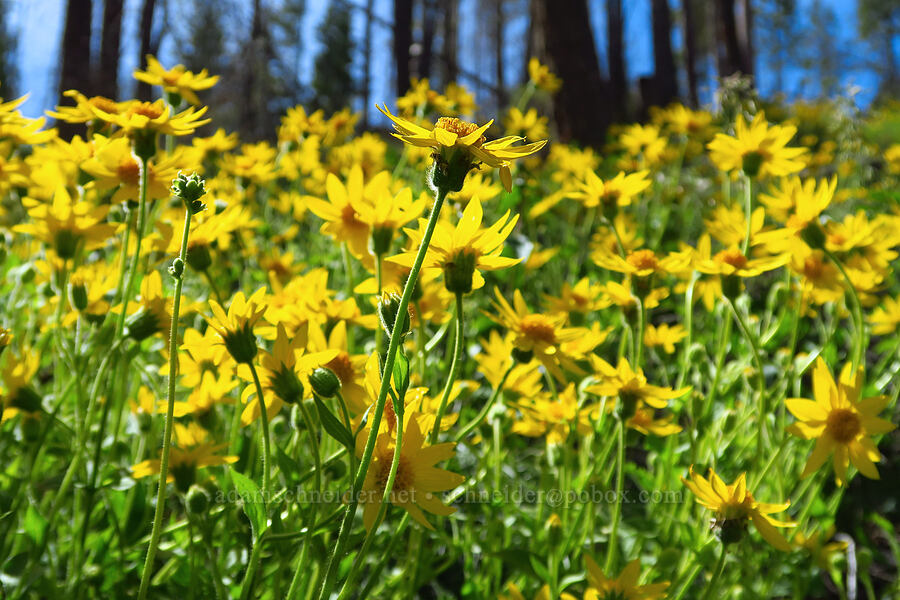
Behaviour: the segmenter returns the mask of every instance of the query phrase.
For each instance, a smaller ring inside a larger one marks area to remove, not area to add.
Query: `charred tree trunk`
[[[627,92],[623,38],[624,22],[622,7],[622,0],[607,0],[606,8],[607,12],[607,25],[609,84],[610,101],[614,120],[620,122],[625,120],[627,116],[626,104]]]
[[[737,23],[738,27],[738,37],[740,56],[741,71],[746,74],[752,76],[754,73],[754,68],[753,61],[754,59],[752,37],[752,23],[753,17],[751,4],[750,0],[740,0],[741,12]]]
[[[676,75],[676,68],[671,43],[671,18],[668,0],[652,0],[652,21],[655,73],[654,77],[655,97],[650,105],[664,106],[675,100],[678,94]]]
[[[537,44],[536,51],[541,58],[540,45],[545,49],[544,58],[552,70],[560,76],[563,82],[562,88],[553,98],[553,111],[560,138],[563,142],[575,141],[599,148],[604,142],[606,130],[610,123],[610,106],[607,87],[602,80],[591,28],[586,0],[568,0],[561,2],[550,0],[533,0],[533,15],[539,22],[535,28],[536,34],[543,36],[543,44]]]
[[[444,68],[444,84],[456,81],[459,75],[457,50],[458,42],[458,0],[445,0],[444,5],[444,11],[442,60]]]
[[[413,5],[412,0],[394,0],[394,35],[393,44],[396,72],[396,86],[397,96],[403,96],[409,88],[410,82],[410,47],[412,43],[412,11]]]
[[[93,94],[93,86],[91,80],[90,64],[92,0],[68,0],[61,52],[61,65],[58,91],[61,105],[63,102],[63,92],[70,89],[76,89],[89,95]],[[59,122],[59,135],[65,139],[70,139],[79,128],[78,126]]]
[[[740,46],[738,41],[734,7],[734,0],[715,0],[715,5],[717,49],[717,61],[719,76],[726,77],[741,70]]]
[[[432,66],[434,55],[434,41],[438,7],[435,0],[425,0],[423,7],[423,23],[422,48],[417,67],[417,75],[421,78],[431,78]]]
[[[120,54],[120,47],[123,0],[105,0],[104,7],[100,52],[98,84],[98,93],[112,99],[116,99],[118,95],[118,73]]]
[[[495,72],[496,84],[496,92],[495,97],[498,109],[502,109],[506,103],[506,96],[504,84],[505,73],[503,52],[505,44],[504,35],[504,26],[505,22],[504,13],[504,4],[503,0],[495,0],[494,31]]]
[[[696,66],[696,26],[694,22],[693,5],[693,0],[682,0],[683,26],[685,55],[685,67],[687,79],[688,91],[688,99],[690,104],[694,109],[699,106],[698,86]]]
[[[140,25],[140,47],[138,65],[142,68],[146,67],[146,56],[153,53],[152,38],[153,19],[157,0],[144,0],[141,16]],[[151,99],[151,86],[139,81],[137,89],[137,98],[147,101]]]

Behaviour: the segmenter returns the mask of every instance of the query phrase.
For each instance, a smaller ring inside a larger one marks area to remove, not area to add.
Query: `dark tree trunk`
[[[626,104],[627,92],[623,38],[624,22],[622,7],[622,0],[607,0],[606,8],[607,12],[607,35],[610,103],[613,111],[613,120],[618,121],[624,121],[627,116]]]
[[[396,72],[396,88],[398,97],[404,95],[409,88],[410,82],[410,47],[412,43],[412,11],[413,5],[412,0],[394,0],[394,35],[393,44]]]
[[[152,31],[153,25],[153,19],[157,0],[144,0],[141,14],[140,25],[140,46],[138,63],[142,69],[146,67],[146,56],[153,53]],[[137,89],[137,97],[142,100],[149,101],[152,96],[151,86],[139,81]]]
[[[105,0],[104,7],[102,33],[101,39],[98,84],[98,93],[112,99],[117,99],[118,93],[118,73],[120,54],[120,46],[123,0]]]
[[[444,84],[456,81],[459,75],[457,50],[458,42],[458,0],[444,0],[444,11],[442,60],[444,68]]]
[[[368,129],[368,121],[371,86],[372,31],[373,8],[373,0],[367,0],[366,4],[365,24],[364,66],[363,89],[363,108],[362,113],[363,129]]]
[[[726,77],[735,73],[741,71],[740,46],[738,42],[734,6],[734,0],[715,0],[716,14],[717,60],[719,76]]]
[[[741,71],[748,75],[753,75],[755,70],[753,63],[754,57],[753,53],[752,30],[753,13],[750,0],[740,0],[741,12],[740,18],[738,22],[738,39],[739,43]]]
[[[685,66],[687,78],[688,92],[688,99],[690,104],[694,109],[699,106],[698,86],[696,66],[696,26],[694,22],[693,7],[693,0],[682,0],[683,26],[685,55]]]
[[[435,0],[425,0],[423,7],[423,24],[422,49],[417,66],[417,76],[421,78],[427,78],[431,77],[432,66],[434,54],[434,41],[438,7]]]
[[[505,107],[506,101],[504,82],[505,75],[504,68],[505,63],[503,54],[504,46],[504,26],[505,22],[504,13],[504,4],[503,0],[495,0],[494,31],[495,70],[496,84],[496,99],[498,111]]]
[[[561,142],[575,141],[598,148],[604,143],[606,130],[610,123],[610,105],[607,86],[602,80],[591,28],[586,0],[533,0],[533,16],[541,22],[534,28],[536,33],[543,36],[544,59],[553,71],[559,75],[564,83],[553,99],[553,111]],[[541,59],[541,49],[539,44],[535,49]]]
[[[654,76],[656,92],[653,104],[664,106],[675,100],[678,94],[676,75],[676,68],[671,43],[671,18],[668,0],[652,0],[652,20],[655,72]]]
[[[94,94],[91,79],[90,65],[92,0],[68,0],[62,46],[61,66],[58,92],[61,104],[70,104],[69,100],[63,97],[63,92],[70,89],[76,89],[88,95]],[[71,138],[80,128],[77,126],[59,122],[59,135],[65,139]]]

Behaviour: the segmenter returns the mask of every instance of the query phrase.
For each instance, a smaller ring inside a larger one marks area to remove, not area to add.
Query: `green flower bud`
[[[140,342],[157,333],[162,331],[162,326],[157,315],[151,311],[141,309],[126,319],[127,335],[136,342]]]
[[[81,240],[81,236],[76,234],[72,231],[67,229],[61,229],[56,234],[54,238],[54,247],[59,257],[63,259],[69,259],[75,256],[79,244]]]
[[[204,272],[211,266],[212,262],[208,245],[204,244],[197,244],[199,245],[189,246],[187,251],[186,258],[188,265],[197,272]]]
[[[179,280],[182,278],[184,270],[184,261],[180,258],[175,258],[172,264],[168,269],[170,273],[174,279]]]
[[[390,227],[381,227],[377,228],[373,228],[370,239],[370,248],[373,255],[378,256],[382,256],[386,254],[390,251],[394,233],[394,229]]]
[[[157,133],[153,130],[135,130],[132,142],[132,149],[134,154],[144,162],[148,161],[156,154],[157,146]]]
[[[384,292],[379,300],[378,309],[378,315],[382,327],[389,337],[393,331],[400,308],[401,296],[395,293]],[[401,334],[405,335],[409,333],[411,320],[408,309],[406,317],[401,323]]]
[[[69,287],[69,298],[71,303],[79,312],[84,310],[88,304],[88,297],[86,287],[84,283],[80,281],[73,281]]]
[[[740,295],[743,285],[740,277],[732,274],[733,275],[725,275],[721,276],[721,282],[723,295],[733,301]]]
[[[172,193],[183,201],[186,207],[193,215],[205,209],[205,205],[198,200],[207,193],[205,187],[205,181],[196,174],[186,176],[180,172],[172,184]]]
[[[334,372],[327,368],[319,367],[312,372],[308,378],[311,386],[316,394],[324,398],[330,398],[336,396],[341,388],[340,380]]]
[[[210,499],[208,492],[203,488],[195,484],[189,488],[186,497],[186,503],[187,509],[190,514],[199,516],[205,514],[209,507]]]

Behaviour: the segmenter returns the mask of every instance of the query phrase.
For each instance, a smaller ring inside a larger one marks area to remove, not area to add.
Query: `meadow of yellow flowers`
[[[677,105],[653,112],[647,123],[617,128],[602,152],[552,142],[540,106],[565,83],[532,60],[529,81],[500,120],[477,120],[473,95],[455,83],[439,93],[422,79],[403,97],[379,107],[393,127],[393,137],[356,131],[358,114],[291,109],[283,116],[276,143],[243,144],[223,130],[201,136],[212,115],[197,96],[218,78],[151,61],[136,77],[161,92],[154,103],[87,97],[75,90],[48,116],[84,127],[71,141],[17,111],[24,98],[0,103],[0,598],[409,598],[574,599],[899,597],[900,538],[882,499],[899,498],[895,426],[900,385],[900,286],[895,268],[900,244],[900,146],[878,146],[864,133],[878,124],[843,104],[764,107],[754,97],[724,103],[717,115]]]

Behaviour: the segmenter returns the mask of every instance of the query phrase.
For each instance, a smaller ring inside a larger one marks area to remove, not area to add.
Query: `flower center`
[[[825,264],[821,260],[814,256],[809,256],[804,261],[803,274],[809,279],[814,281],[822,279]]]
[[[413,489],[414,477],[407,458],[402,455],[399,458],[397,470],[391,494],[395,494],[399,492],[406,492]],[[386,486],[390,471],[391,464],[393,456],[393,447],[389,452],[382,456],[378,462],[378,469],[376,475],[376,490],[382,494]],[[411,499],[397,498],[400,502]],[[392,503],[395,500],[391,498]]]
[[[335,373],[342,384],[346,384],[352,381],[354,377],[354,369],[349,354],[346,352],[342,352],[324,366],[326,367]]]
[[[117,167],[117,174],[119,179],[124,183],[129,185],[136,186],[139,184],[140,176],[140,166],[137,161],[127,156]]]
[[[152,103],[144,102],[132,108],[131,113],[144,116],[152,120],[160,117],[163,113],[163,109],[159,106]]]
[[[118,114],[118,107],[115,101],[102,96],[96,96],[89,99],[88,102],[97,109],[110,114]]]
[[[745,255],[738,249],[730,249],[726,250],[719,251],[714,257],[714,260],[718,262],[728,264],[738,269],[746,267],[748,261]]]
[[[519,327],[523,334],[529,338],[543,342],[552,345],[556,343],[555,327],[541,315],[528,315],[520,321]]]
[[[439,128],[456,134],[460,137],[464,137],[472,133],[478,129],[478,125],[464,121],[455,117],[440,117],[436,123],[434,128]],[[484,135],[473,145],[478,146],[485,140]]]
[[[854,411],[847,409],[835,409],[830,412],[826,424],[826,429],[833,439],[842,444],[847,444],[857,436],[861,429],[861,425],[858,415]]]
[[[635,268],[640,270],[649,269],[654,270],[658,267],[659,262],[654,252],[648,249],[643,249],[630,253],[627,257],[626,261]]]

